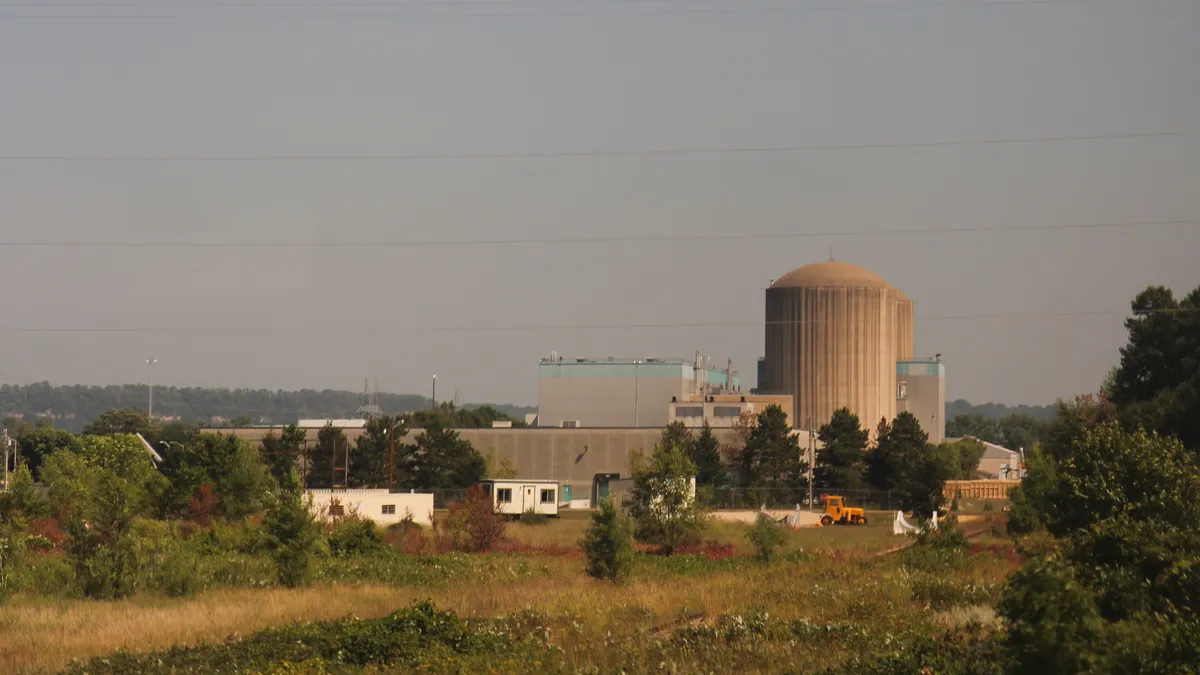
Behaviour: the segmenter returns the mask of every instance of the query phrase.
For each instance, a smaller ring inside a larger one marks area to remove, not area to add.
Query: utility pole
[[[9,461],[11,447],[13,442],[10,440],[7,428],[3,428],[4,459],[4,488],[7,490],[9,486]]]
[[[157,362],[155,358],[150,358],[146,360],[148,366],[149,376],[149,390],[148,415],[152,421],[153,418],[153,365]]]
[[[813,431],[809,428],[808,432],[809,438],[809,455],[808,478],[808,494],[809,510],[813,511],[813,486],[815,458],[815,440]]]

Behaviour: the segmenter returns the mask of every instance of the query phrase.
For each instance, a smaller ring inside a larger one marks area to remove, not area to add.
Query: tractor
[[[827,526],[839,524],[867,525],[867,518],[862,508],[850,508],[844,506],[844,498],[840,496],[821,495],[821,500],[825,506],[825,511],[820,520],[821,526]]]

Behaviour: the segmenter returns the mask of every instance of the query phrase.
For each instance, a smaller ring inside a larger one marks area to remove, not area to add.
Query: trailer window
[[[554,489],[542,489],[540,496],[540,502],[543,504],[550,504],[554,503],[555,493]]]
[[[395,515],[396,511],[396,507],[393,503],[392,505],[382,505],[382,515]]]
[[[512,488],[496,488],[497,501],[501,503],[512,503]]]

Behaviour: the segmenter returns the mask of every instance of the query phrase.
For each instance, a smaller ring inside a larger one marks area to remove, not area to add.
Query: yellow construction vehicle
[[[820,523],[823,527],[838,524],[867,525],[867,518],[862,508],[850,508],[844,506],[844,498],[840,496],[822,495],[821,500],[825,505],[825,513],[821,516]]]

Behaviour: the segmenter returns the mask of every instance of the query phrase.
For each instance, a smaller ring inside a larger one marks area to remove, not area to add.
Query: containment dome
[[[879,276],[863,267],[843,262],[830,261],[807,265],[793,270],[771,284],[771,288],[812,288],[827,287],[850,288],[892,288],[889,284]]]
[[[802,266],[777,279],[766,292],[764,376],[760,391],[793,395],[794,410],[792,418],[797,428],[815,429],[829,421],[834,411],[845,406],[858,415],[863,427],[874,430],[881,419],[893,419],[896,411],[896,361],[911,356],[913,301],[876,274],[859,266],[837,260]]]

